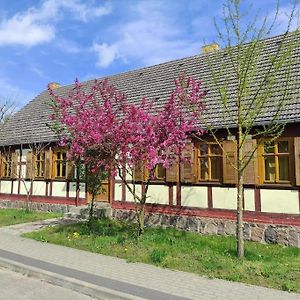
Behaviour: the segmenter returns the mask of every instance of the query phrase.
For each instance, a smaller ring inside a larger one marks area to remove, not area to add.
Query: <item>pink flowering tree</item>
[[[66,97],[61,97],[52,90],[48,90],[53,100],[53,113],[51,117],[55,122],[56,129],[61,135],[62,142],[70,147],[70,159],[79,160],[90,166],[90,173],[96,173],[100,170],[114,176],[118,173],[120,178],[133,196],[138,227],[138,235],[142,234],[144,230],[145,209],[148,187],[157,164],[161,164],[167,169],[182,159],[181,155],[186,145],[191,142],[192,134],[199,136],[204,132],[198,125],[199,117],[203,110],[203,99],[207,93],[201,88],[201,82],[189,77],[182,75],[175,81],[174,90],[162,108],[156,108],[155,102],[143,98],[138,105],[130,103],[125,96],[106,80],[100,81],[95,81],[93,86],[88,92],[77,80],[71,93]],[[142,165],[149,175],[146,179],[142,180],[143,192],[138,191],[135,176],[136,167]]]

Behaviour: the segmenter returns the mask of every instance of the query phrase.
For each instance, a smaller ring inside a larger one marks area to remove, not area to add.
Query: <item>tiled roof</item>
[[[149,99],[155,99],[156,107],[162,106],[174,88],[174,79],[178,77],[178,74],[184,72],[198,79],[202,80],[208,91],[205,101],[206,109],[204,113],[206,121],[200,125],[204,127],[207,121],[217,128],[223,127],[225,122],[228,126],[235,126],[222,109],[218,90],[212,79],[212,70],[219,70],[224,63],[228,63],[229,57],[226,50],[220,50],[214,53],[197,55],[119,74],[108,77],[109,81],[116,86],[118,90],[124,92],[130,102],[138,102],[145,96]],[[13,145],[37,142],[48,142],[57,140],[56,136],[46,125],[51,110],[48,104],[49,100],[48,92],[44,91],[13,116],[0,132],[0,145]],[[291,69],[291,83],[287,92],[286,105],[279,119],[288,123],[300,122],[300,59],[295,59]],[[273,114],[278,100],[282,96],[281,85],[284,75],[284,71],[277,76],[272,96],[266,103],[257,119],[256,124],[268,123]],[[231,112],[236,110],[235,97],[237,84],[234,75],[234,69],[226,69],[226,72],[218,77],[218,86],[226,86],[229,95],[228,106]],[[261,60],[258,65],[258,74],[263,74],[269,63],[269,59],[279,46],[283,36],[278,36],[266,40],[262,51]],[[73,85],[56,88],[55,93],[62,95],[67,95]],[[261,79],[258,75],[251,82],[252,89],[257,87]],[[288,39],[295,41],[300,40],[300,32],[290,35]],[[298,44],[294,54],[295,58],[300,58],[300,48]],[[84,86],[88,88],[92,86],[94,80],[84,82]]]

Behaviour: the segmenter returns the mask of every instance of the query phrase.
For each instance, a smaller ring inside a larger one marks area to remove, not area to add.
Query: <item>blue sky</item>
[[[57,82],[63,85],[72,83],[78,77],[80,81],[122,72],[200,53],[201,45],[217,41],[213,19],[219,20],[222,14],[222,4],[226,1],[210,0],[112,0],[0,0],[0,55],[1,59],[0,76],[0,100],[10,99],[14,100],[19,108],[45,89],[49,82]],[[253,6],[249,17],[253,16],[253,12],[259,10],[259,16],[274,14],[276,0],[252,0]],[[286,14],[291,8],[290,1],[280,0],[280,7],[281,12],[273,32],[274,35],[282,33],[286,25]]]

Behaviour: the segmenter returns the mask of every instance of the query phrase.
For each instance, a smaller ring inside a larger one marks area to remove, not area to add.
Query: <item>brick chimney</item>
[[[220,46],[216,43],[211,43],[213,44],[210,44],[202,46],[201,51],[202,49],[202,53],[207,54],[205,53],[210,53],[215,52],[219,50],[220,50]]]
[[[54,82],[50,82],[48,85],[48,89],[49,88],[53,90],[61,86],[59,83]]]

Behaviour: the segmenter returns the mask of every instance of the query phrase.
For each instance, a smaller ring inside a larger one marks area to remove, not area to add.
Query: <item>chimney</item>
[[[202,53],[206,54],[209,53],[215,52],[219,50],[220,50],[220,46],[216,43],[211,43],[213,44],[210,44],[202,46]]]
[[[50,82],[48,85],[48,89],[49,87],[52,91],[53,90],[60,87],[61,85],[58,83],[54,82]]]

